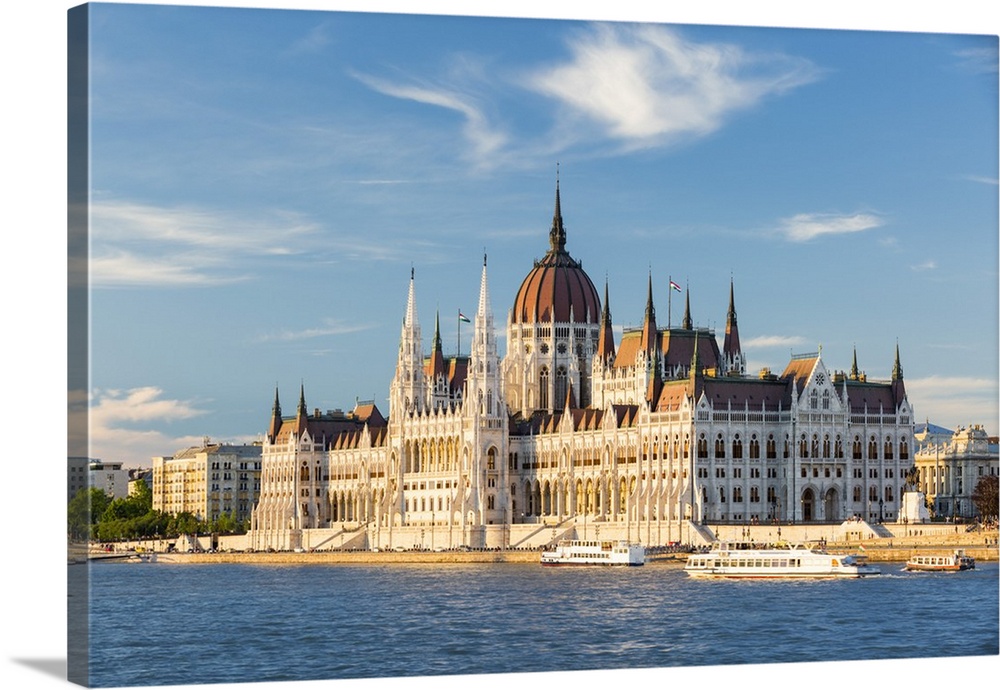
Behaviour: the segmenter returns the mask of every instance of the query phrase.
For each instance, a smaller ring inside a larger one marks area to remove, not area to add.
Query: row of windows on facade
[[[838,435],[832,442],[832,456],[830,436],[825,435],[822,440],[814,433],[810,440],[804,433],[799,440],[799,458],[817,457],[840,459],[844,459],[844,444]],[[896,449],[891,438],[886,438],[882,446],[883,455],[879,456],[879,445],[873,435],[867,445],[867,460],[890,460],[894,459]],[[731,458],[736,459],[744,459],[744,444],[740,436],[736,434],[731,443]],[[726,458],[727,445],[721,432],[716,438],[714,445],[714,458],[719,459]],[[748,444],[748,455],[750,459],[760,459],[761,445],[756,436],[752,436]],[[697,442],[697,458],[709,458],[709,441],[703,433]],[[863,444],[859,436],[855,436],[851,445],[852,459],[859,460],[863,459]],[[770,434],[765,445],[766,459],[773,459],[777,458],[776,441]],[[906,440],[901,440],[898,447],[899,460],[909,460],[909,447]],[[791,442],[787,437],[783,444],[783,458],[790,458]]]
[[[744,500],[743,487],[737,486],[729,488],[732,503],[742,503]],[[883,488],[883,503],[893,503],[895,494],[894,487],[887,485]],[[852,490],[852,498],[854,503],[863,503],[864,488],[856,485]],[[749,489],[749,502],[754,503],[760,502],[760,488],[752,485]],[[777,493],[775,487],[767,487],[767,503],[772,504],[778,503]],[[879,501],[879,491],[877,486],[871,485],[868,492],[868,501],[875,502]],[[720,503],[727,503],[727,487],[718,487],[718,497]],[[704,503],[709,503],[709,492],[708,487],[702,487],[702,498]],[[903,494],[903,487],[899,487],[899,492]]]
[[[213,492],[224,491],[229,491],[233,490],[232,487],[223,487],[221,490],[219,484],[213,484],[209,490]],[[249,483],[242,483],[238,485],[237,490],[243,492],[249,491]],[[256,492],[260,491],[260,481],[255,481],[252,489]]]
[[[250,470],[261,470],[261,461],[255,462],[240,462],[238,469],[243,471]],[[215,470],[223,469],[224,470],[229,470],[233,469],[232,462],[221,462],[216,461],[211,463],[210,469]]]
[[[233,473],[229,472],[223,472],[222,475],[222,480],[233,480]],[[249,479],[249,473],[243,472],[239,474],[239,479],[245,481]],[[217,472],[213,472],[211,475],[211,480],[216,481],[220,480],[220,474]]]

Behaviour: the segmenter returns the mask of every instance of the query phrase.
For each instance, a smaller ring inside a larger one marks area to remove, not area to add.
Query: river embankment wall
[[[978,561],[998,561],[998,529],[971,529],[951,524],[936,524],[896,526],[843,523],[839,525],[810,525],[699,525],[695,533],[699,539],[684,543],[693,548],[705,547],[713,541],[753,541],[759,543],[825,541],[828,550],[836,552],[865,553],[871,561],[904,561],[919,552],[961,549]],[[294,563],[387,564],[410,563],[537,563],[544,544],[528,547],[475,549],[455,548],[440,550],[416,547],[386,550],[351,547],[340,549],[304,549],[300,551],[250,551],[245,534],[229,537],[194,536],[176,540],[151,540],[90,545],[90,558],[112,558],[135,553],[156,553],[159,560],[190,563]],[[672,550],[653,547],[649,551],[648,562],[671,561],[683,558],[683,546]],[[581,531],[562,529],[557,534],[557,538],[585,538]]]

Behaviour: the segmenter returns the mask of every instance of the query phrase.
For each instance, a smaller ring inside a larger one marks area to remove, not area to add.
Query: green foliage
[[[230,513],[222,513],[214,522],[212,526],[212,531],[222,534],[231,534],[237,532],[240,526],[237,522],[234,516]]]
[[[998,485],[1000,485],[1000,477],[993,475],[988,475],[980,478],[975,487],[971,498],[980,516],[985,519],[995,519],[998,514]]]
[[[105,492],[97,488],[85,488],[79,490],[75,496],[71,499],[67,507],[68,533],[71,539],[80,540],[91,538],[100,517],[106,510],[111,501]]]
[[[249,529],[249,520],[238,522],[231,513],[226,513],[209,522],[202,521],[190,512],[182,512],[174,516],[152,509],[152,493],[146,482],[138,482],[134,494],[124,498],[112,499],[101,490],[94,488],[81,490],[68,504],[68,533],[72,539],[107,541],[130,540],[146,538],[173,538],[183,534],[201,534],[212,532],[223,534],[244,533]]]

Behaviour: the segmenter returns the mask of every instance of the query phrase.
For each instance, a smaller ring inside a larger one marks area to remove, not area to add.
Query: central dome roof
[[[561,214],[559,187],[557,180],[554,218],[550,234],[550,249],[541,261],[537,261],[522,283],[515,300],[511,318],[513,323],[567,323],[571,322],[597,324],[600,318],[600,303],[596,289],[579,262],[575,261],[565,249],[566,235]]]

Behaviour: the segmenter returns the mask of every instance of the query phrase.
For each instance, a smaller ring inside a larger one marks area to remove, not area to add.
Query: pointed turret
[[[905,388],[903,380],[903,371],[900,360],[898,341],[895,352],[895,359],[892,372],[892,380],[891,384],[894,400],[897,407],[905,400],[906,396]]]
[[[857,362],[857,358],[856,345],[853,350],[853,356],[851,369],[849,373],[849,379],[857,382],[860,378],[860,373],[858,369]]]
[[[689,375],[693,378],[701,375],[701,367],[699,353],[699,334],[696,332],[690,367]]]
[[[690,307],[689,289],[685,291],[685,311],[682,322],[682,328],[686,330],[693,330]]]
[[[278,393],[278,388],[276,384],[275,389],[275,393],[271,419],[268,430],[268,440],[270,443],[274,443],[281,428],[281,410]]]
[[[414,269],[411,268],[406,309],[401,330],[397,363],[393,380],[390,386],[390,417],[405,410],[422,410],[425,401],[424,360],[422,352],[421,332],[417,316]]]
[[[604,301],[602,307],[601,325],[597,350],[596,355],[599,360],[605,363],[613,361],[616,352],[612,327],[612,320],[609,305],[608,283],[606,279],[604,295]]]
[[[561,213],[560,193],[558,171],[555,198],[555,206],[552,224],[550,231],[550,250],[554,252],[561,253],[565,253],[566,234]]]
[[[308,414],[304,394],[304,383],[300,383],[300,396],[297,408],[295,422],[296,433],[299,435],[307,429],[308,421]]]
[[[414,268],[411,266],[411,275],[410,279],[406,311],[404,317],[403,328],[412,328],[417,322],[416,308],[415,304],[414,273]]]
[[[727,373],[731,375],[742,375],[745,371],[745,360],[741,350],[734,299],[734,290],[733,283],[731,279],[729,302],[725,332],[723,351],[723,355]]]
[[[653,302],[652,281],[650,272],[648,282],[647,301],[646,306],[640,348],[649,356],[659,345],[658,333]]]
[[[663,387],[663,383],[660,360],[660,353],[658,349],[653,350],[646,395],[646,400],[651,410],[655,410]]]
[[[492,311],[489,297],[487,277],[487,256],[484,252],[483,261],[483,268],[481,276],[481,283],[479,301],[477,316],[481,316],[485,317],[488,315],[492,323]]]
[[[436,380],[438,376],[444,375],[446,370],[443,355],[443,351],[440,333],[440,326],[439,313],[435,314],[435,329],[432,347],[430,367],[430,374]]]
[[[466,400],[477,400],[486,401],[485,413],[490,416],[502,414],[502,387],[500,375],[501,368],[493,317],[489,296],[487,270],[487,258],[484,254],[479,303],[474,321],[474,327],[466,387]],[[469,406],[467,410],[471,410],[476,406]]]

